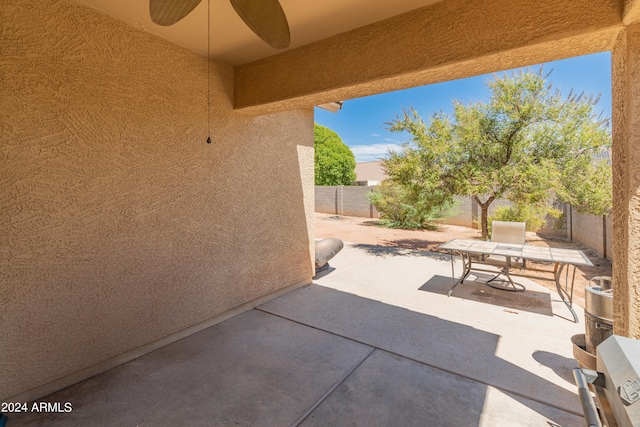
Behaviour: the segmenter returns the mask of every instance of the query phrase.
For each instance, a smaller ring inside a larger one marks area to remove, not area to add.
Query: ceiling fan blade
[[[237,13],[249,28],[259,37],[268,44],[277,49],[284,49],[290,46],[290,32],[287,20],[284,12],[278,0],[230,0],[231,4]]]
[[[175,24],[191,12],[202,0],[150,0],[149,5],[150,16],[153,22],[162,26],[169,26]]]

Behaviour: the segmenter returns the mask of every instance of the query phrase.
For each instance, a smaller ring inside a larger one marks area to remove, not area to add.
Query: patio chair
[[[526,244],[526,222],[521,222],[493,221],[492,222],[491,242],[508,243],[522,245]],[[506,262],[506,257],[493,255],[487,258],[492,258],[497,261]],[[518,264],[522,266],[522,268],[526,268],[526,260],[517,258]]]
[[[518,258],[508,258],[504,256],[496,255],[491,255],[483,258],[481,262],[485,264],[501,266],[501,271],[485,283],[488,285],[499,289],[517,291],[524,290],[524,286],[513,282],[508,271],[511,267],[526,268],[526,260]],[[520,245],[526,244],[526,223],[522,222],[492,221],[492,226],[491,241],[501,243],[510,243]],[[492,282],[502,275],[508,280],[507,287],[503,286],[497,286]]]

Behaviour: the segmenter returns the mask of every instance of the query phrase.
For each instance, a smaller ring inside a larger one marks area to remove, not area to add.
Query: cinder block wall
[[[570,231],[574,241],[580,242],[596,250],[600,256],[611,259],[612,251],[612,223],[610,215],[606,220],[606,231],[603,227],[602,216],[577,214],[574,209],[572,217],[569,213],[569,207],[562,203],[558,206],[565,211],[566,224],[560,230],[554,227],[554,219],[549,219],[548,223],[540,232],[547,235],[551,234],[556,237],[571,238]],[[373,190],[376,186],[315,186],[315,212],[360,217],[379,218],[381,214],[366,200],[366,194]],[[480,220],[480,209],[476,202],[470,197],[458,197],[456,199],[458,203],[457,214],[445,220],[447,224],[469,227],[476,227]],[[489,215],[493,214],[499,206],[512,206],[511,201],[504,199],[498,199],[493,202],[489,209]],[[602,242],[606,238],[606,245]],[[569,222],[573,219],[573,225]]]
[[[602,216],[587,215],[578,213],[574,211],[570,214],[574,224],[569,224],[572,240],[581,242],[586,245],[594,249],[602,256],[611,259],[612,255],[612,220],[610,216],[607,216],[604,225]]]
[[[369,203],[367,196],[376,186],[315,186],[315,211],[317,212],[360,217],[379,218],[379,212]]]
[[[444,220],[446,224],[468,227],[477,227],[480,221],[481,210],[478,204],[470,197],[455,196],[457,206],[454,210],[455,215]],[[489,215],[491,216],[495,211],[495,209],[501,206],[509,206],[513,204],[509,201],[504,199],[497,199],[489,206]]]
[[[457,206],[455,210],[457,212],[456,215],[446,219],[446,223],[454,225],[469,227],[473,227],[473,220],[477,214],[473,206],[475,204],[470,197],[460,197],[456,197]]]
[[[341,186],[315,186],[314,200],[316,212],[333,214],[337,214],[342,211],[342,193],[340,190]]]
[[[379,218],[379,212],[369,202],[366,195],[373,190],[374,186],[344,186],[342,189],[344,195],[343,204],[343,215],[352,216],[361,216],[373,218]]]
[[[0,401],[23,401],[44,395],[210,324],[259,300],[311,281],[313,274],[313,108],[253,117],[233,110],[233,69],[225,64],[211,63],[212,144],[207,144],[207,59],[70,0],[1,1],[0,64],[0,164]]]

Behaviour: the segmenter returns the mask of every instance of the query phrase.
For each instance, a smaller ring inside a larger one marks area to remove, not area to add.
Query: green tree
[[[356,164],[354,156],[349,147],[344,144],[337,133],[326,127],[314,123],[314,141],[315,185],[349,185],[356,178],[355,169]]]
[[[594,107],[598,100],[592,96],[570,94],[565,98],[546,81],[541,68],[539,72],[524,71],[495,77],[488,84],[493,94],[488,101],[465,104],[457,100],[453,101],[453,117],[438,111],[425,123],[415,109],[407,109],[388,124],[391,131],[409,133],[412,138],[399,153],[389,153],[383,164],[394,183],[410,188],[422,188],[439,193],[441,199],[448,201],[455,195],[471,196],[481,208],[481,223],[483,239],[488,237],[488,208],[497,198],[506,198],[518,205],[544,206],[553,196],[572,204],[581,212],[599,214],[611,208],[611,170],[605,160],[597,160],[595,154],[611,147],[611,138],[607,120],[602,120],[594,114]]]

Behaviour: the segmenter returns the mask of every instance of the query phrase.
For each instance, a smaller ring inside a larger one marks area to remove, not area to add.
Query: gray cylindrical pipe
[[[323,266],[339,252],[344,246],[342,240],[335,238],[327,238],[320,241],[316,242],[315,247],[315,263],[317,269]]]

